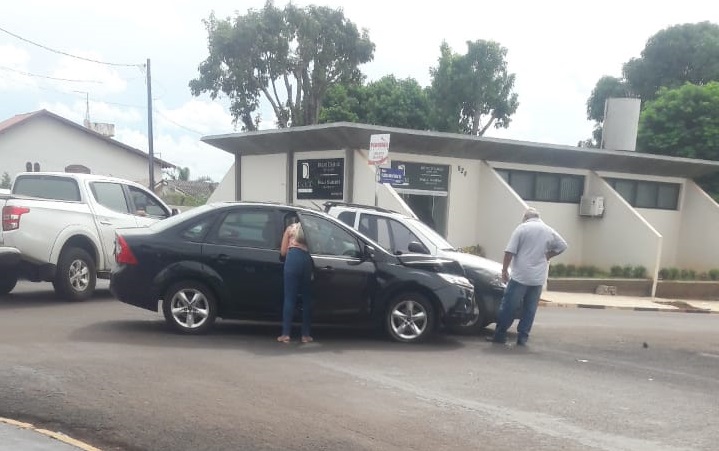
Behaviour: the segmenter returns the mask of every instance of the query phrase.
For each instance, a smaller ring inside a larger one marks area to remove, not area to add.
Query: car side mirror
[[[171,212],[171,216],[174,216],[180,214],[180,213],[179,209],[175,208],[172,208]]]
[[[374,259],[375,255],[375,249],[373,246],[369,245],[365,245],[363,251],[363,259],[365,260],[369,260]]]
[[[408,244],[408,251],[412,253],[427,254],[429,254],[429,250],[422,244],[416,241],[413,241]]]

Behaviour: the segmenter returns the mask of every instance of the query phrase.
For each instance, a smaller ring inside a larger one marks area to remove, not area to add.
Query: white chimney
[[[601,148],[606,149],[614,150],[635,151],[641,102],[639,98],[608,98],[605,103],[605,111],[603,127]]]

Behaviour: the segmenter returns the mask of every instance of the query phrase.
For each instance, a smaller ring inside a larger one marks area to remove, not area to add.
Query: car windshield
[[[454,250],[454,247],[444,239],[444,238],[431,228],[422,222],[418,220],[414,219],[407,219],[407,222],[411,223],[413,227],[419,231],[427,240],[431,242],[433,246],[440,250],[445,250],[447,251]]]

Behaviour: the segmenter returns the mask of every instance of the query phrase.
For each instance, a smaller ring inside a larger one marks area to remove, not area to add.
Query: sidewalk
[[[704,300],[668,299],[644,297],[601,295],[589,293],[575,293],[551,291],[546,291],[542,293],[540,306],[551,307],[585,308],[604,309],[617,309],[641,311],[652,311],[698,313],[719,313],[719,301]]]
[[[33,425],[3,418],[0,418],[0,451],[16,451],[20,450],[27,451],[99,451],[98,449],[60,433],[37,428]]]

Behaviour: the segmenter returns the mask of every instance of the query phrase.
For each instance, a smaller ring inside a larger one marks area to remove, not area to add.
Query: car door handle
[[[327,265],[329,266],[324,266],[320,268],[320,270],[325,271],[334,271],[334,267]]]
[[[102,225],[112,225],[112,222],[110,221],[105,220],[101,220],[100,223]]]
[[[229,256],[225,254],[220,254],[215,258],[218,262],[223,263],[225,263],[229,261]]]

